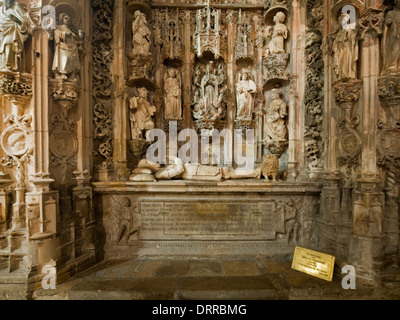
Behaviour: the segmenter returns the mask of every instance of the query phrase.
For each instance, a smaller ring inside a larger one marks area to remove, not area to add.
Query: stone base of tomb
[[[182,181],[175,180],[162,182],[122,182],[94,183],[96,217],[99,222],[97,230],[98,239],[105,239],[99,246],[101,256],[108,257],[161,256],[248,256],[267,255],[276,256],[292,254],[295,246],[316,247],[316,239],[314,222],[318,213],[316,204],[320,199],[321,187],[318,183],[312,184],[270,183],[263,180],[248,180],[226,181],[217,183]]]

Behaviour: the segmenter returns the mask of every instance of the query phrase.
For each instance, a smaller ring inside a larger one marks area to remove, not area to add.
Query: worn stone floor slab
[[[358,286],[356,290],[344,290],[341,285],[341,275],[334,275],[333,282],[328,282],[291,269],[291,260],[275,260],[268,258],[240,259],[190,259],[170,258],[166,259],[144,258],[119,260],[106,260],[65,282],[58,285],[56,290],[37,290],[34,295],[34,299],[41,300],[157,300],[268,300],[281,299],[308,300],[335,299],[400,299],[400,282],[391,282],[389,286],[376,289]]]

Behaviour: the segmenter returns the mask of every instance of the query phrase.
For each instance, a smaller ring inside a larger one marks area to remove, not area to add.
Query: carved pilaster
[[[323,161],[323,148],[324,142],[322,137],[324,118],[323,114],[324,98],[324,66],[322,46],[323,38],[323,2],[319,0],[307,1],[307,18],[306,33],[305,54],[306,58],[305,77],[305,88],[304,99],[305,109],[304,136],[307,161],[306,165],[309,167],[310,175],[314,178],[319,178],[324,164]]]
[[[92,55],[93,63],[93,75],[94,117],[94,129],[95,165],[97,171],[101,172],[101,177],[107,176],[107,172],[113,167],[113,148],[112,144],[113,138],[113,130],[112,126],[113,112],[110,101],[112,81],[111,78],[111,64],[114,58],[114,53],[112,48],[113,32],[113,18],[114,0],[108,0],[104,1],[91,1],[93,12],[93,51]]]
[[[357,128],[360,122],[360,117],[354,114],[354,106],[359,101],[362,85],[362,81],[353,79],[345,82],[342,81],[338,82],[334,85],[336,102],[344,112],[344,116],[339,125],[338,149],[339,155],[337,160],[338,162],[338,166],[344,168],[345,172],[345,181],[347,185],[351,184],[351,179],[353,174],[360,165],[360,157],[362,149],[362,139],[361,135],[358,131]]]

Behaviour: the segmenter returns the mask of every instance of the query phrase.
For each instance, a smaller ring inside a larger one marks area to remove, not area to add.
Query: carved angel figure
[[[151,32],[147,25],[146,15],[138,10],[134,14],[134,20],[132,24],[132,30],[133,36],[132,40],[133,46],[133,54],[144,55],[149,55],[150,46],[151,42]]]
[[[385,25],[382,44],[383,65],[382,74],[394,72],[398,72],[400,69],[400,0],[395,0],[395,6],[393,10],[389,11],[385,19]]]
[[[138,89],[139,97],[132,97],[130,100],[130,105],[131,113],[130,118],[132,139],[137,139],[146,138],[147,132],[155,127],[152,117],[156,111],[156,107],[151,105],[148,101],[148,90],[144,87]]]
[[[273,27],[269,26],[266,31],[266,35],[267,39],[270,39],[265,52],[264,56],[269,56],[267,55],[274,54],[285,53],[284,43],[288,36],[288,29],[284,23],[286,18],[285,13],[280,11],[274,16],[273,20],[275,24]]]
[[[165,88],[165,118],[168,120],[181,120],[182,109],[181,104],[182,106],[181,99],[181,78],[178,70],[170,68],[172,69],[168,69],[165,75],[164,90]]]
[[[252,120],[252,117],[254,109],[254,101],[253,94],[257,91],[256,85],[252,79],[251,80],[251,75],[248,71],[244,71],[239,77],[239,81],[236,85],[237,93],[237,120]]]
[[[0,10],[0,70],[15,71],[22,71],[22,55],[24,51],[24,44],[28,37],[28,28],[33,24],[27,12],[21,7],[19,3],[14,0],[4,0]]]
[[[61,13],[59,17],[59,24],[54,32],[54,38],[56,46],[52,69],[56,77],[60,77],[65,80],[68,79],[75,80],[80,69],[79,49],[80,41],[79,35],[75,33],[71,30],[71,19],[69,15],[65,13]]]

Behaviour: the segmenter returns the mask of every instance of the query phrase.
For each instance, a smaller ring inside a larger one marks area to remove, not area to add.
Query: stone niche
[[[309,246],[315,244],[315,224],[320,192],[318,185],[301,185],[285,184],[275,185],[263,182],[244,182],[232,184],[228,182],[217,183],[176,181],[157,183],[123,183],[110,185],[102,183],[95,183],[97,212],[101,224],[98,237],[104,239],[104,256],[166,255],[207,256],[213,255],[217,256],[282,255],[291,254],[296,245]]]
[[[131,1],[116,6],[114,14],[114,61],[110,64],[114,79],[119,79],[115,87],[114,98],[107,99],[114,107],[112,140],[114,148],[107,154],[109,161],[109,174],[95,176],[93,184],[95,216],[99,223],[97,229],[98,249],[106,256],[163,255],[290,255],[296,245],[317,245],[313,225],[316,220],[322,183],[307,176],[304,151],[300,134],[304,129],[300,111],[301,97],[296,91],[298,80],[290,75],[304,73],[298,65],[294,71],[291,60],[296,52],[292,42],[300,35],[291,26],[299,22],[300,12],[285,1]],[[162,130],[165,134],[166,160],[156,165],[146,155],[150,145],[149,140],[154,129]],[[186,153],[186,160],[178,152],[188,140],[174,139],[185,130],[190,131],[190,141],[196,140],[199,156],[194,159]],[[252,156],[249,170],[243,170],[238,150]],[[213,147],[215,135],[224,146],[216,152]],[[232,133],[236,130],[242,131],[231,140],[221,133]],[[253,140],[244,140],[251,136],[246,130],[253,130]],[[220,163],[212,162],[219,155]]]

